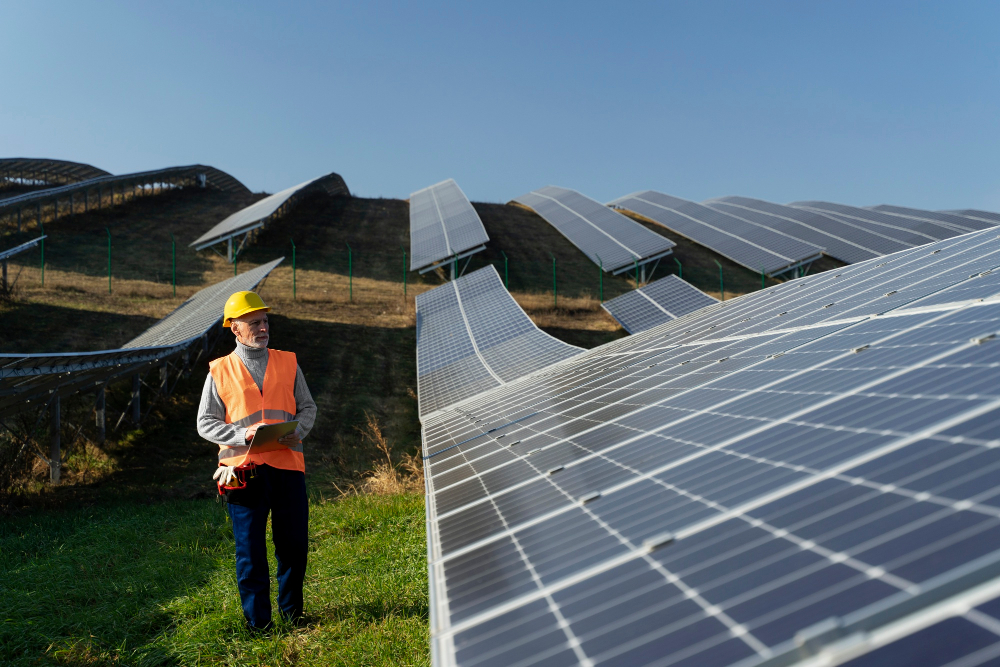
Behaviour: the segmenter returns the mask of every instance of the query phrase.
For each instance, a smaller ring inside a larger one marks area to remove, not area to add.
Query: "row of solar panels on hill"
[[[416,296],[417,372],[419,408],[420,415],[426,415],[491,389],[502,386],[518,378],[582,352],[580,348],[563,343],[538,329],[507,291],[494,267],[491,265]]]
[[[46,186],[63,185],[104,176],[111,176],[109,172],[86,164],[61,160],[33,158],[0,158],[0,191],[7,187],[16,186]]]
[[[435,665],[725,665],[858,664],[980,664],[997,654],[997,627],[987,602],[1000,594],[1000,324],[1000,236],[987,230],[912,248],[720,302],[636,335],[606,344],[422,417],[426,481],[432,648]],[[967,642],[942,634],[941,623],[954,617],[990,631]],[[907,663],[914,645],[933,648]]]
[[[255,231],[264,228],[270,219],[274,216],[280,215],[302,198],[314,192],[323,192],[330,196],[349,196],[349,191],[343,178],[338,173],[332,173],[301,183],[269,196],[228,216],[189,245],[198,250],[209,248],[220,243],[227,243],[227,260],[232,261],[239,253]],[[239,246],[234,249],[234,240],[241,235],[244,236]]]
[[[133,422],[139,423],[139,391],[141,374],[157,367],[161,369],[160,391],[167,392],[170,364],[182,373],[192,365],[191,354],[200,355],[210,349],[209,339],[223,332],[219,324],[226,299],[232,292],[255,289],[284,258],[281,258],[199,291],[166,317],[118,349],[76,353],[0,353],[0,418],[33,407],[43,408],[39,420],[48,409],[52,422],[52,445],[50,457],[45,460],[50,466],[52,480],[58,483],[60,474],[59,445],[60,399],[82,391],[97,391],[98,430],[103,435],[105,426],[105,387],[110,382],[131,376],[133,384],[131,407]]]
[[[630,334],[638,333],[719,302],[715,298],[699,290],[676,276],[669,275],[637,289],[625,293],[600,305]]]
[[[617,275],[634,268],[643,270],[643,283],[647,266],[671,254],[674,243],[637,223],[576,191],[560,187],[548,186],[516,198],[512,201],[532,209],[553,226],[603,270]]]
[[[451,278],[456,279],[458,261],[485,249],[485,244],[489,239],[481,220],[468,199],[454,180],[450,179],[412,193],[409,200],[410,230],[410,269],[425,273],[447,264],[451,267]]]

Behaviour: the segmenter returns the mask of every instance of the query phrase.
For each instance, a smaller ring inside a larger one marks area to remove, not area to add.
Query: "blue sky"
[[[275,191],[332,170],[342,174],[355,195],[397,197],[452,176],[473,200],[502,202],[548,183],[574,188],[603,201],[649,187],[694,200],[733,194],[776,200],[823,199],[858,205],[889,203],[930,208],[1000,208],[1000,2],[770,2],[765,0],[631,3],[555,2],[404,3],[140,2],[24,2],[0,3],[0,156],[70,158],[118,173],[199,162],[225,169],[255,190]]]

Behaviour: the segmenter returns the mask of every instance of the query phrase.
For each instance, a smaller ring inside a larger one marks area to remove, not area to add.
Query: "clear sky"
[[[822,199],[858,205],[889,203],[929,208],[974,207],[1000,211],[1000,2],[841,1],[543,2],[177,2],[10,1],[0,3],[0,156],[61,158],[88,163],[118,173],[201,162],[228,171],[253,189],[272,192],[335,170],[356,195],[401,197],[445,178],[454,177],[472,200],[502,202],[546,184],[575,188],[602,201],[650,187],[693,200],[735,194],[780,201]]]

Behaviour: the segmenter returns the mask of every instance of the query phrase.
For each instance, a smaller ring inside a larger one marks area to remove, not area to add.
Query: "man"
[[[267,630],[271,623],[270,585],[265,533],[269,512],[272,519],[272,535],[277,561],[278,603],[282,616],[295,622],[303,613],[302,589],[307,555],[308,511],[301,440],[307,436],[314,423],[317,410],[294,353],[268,349],[269,335],[268,308],[256,293],[246,291],[234,293],[225,304],[223,326],[232,328],[237,347],[231,354],[210,362],[196,421],[200,436],[219,445],[219,466],[214,476],[227,504],[235,541],[237,578],[243,611],[251,631]],[[289,448],[251,455],[249,446],[260,424],[298,420],[297,430],[278,441]]]

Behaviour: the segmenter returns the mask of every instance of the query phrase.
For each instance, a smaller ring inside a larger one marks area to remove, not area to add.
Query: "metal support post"
[[[293,274],[292,278],[293,288],[293,300],[296,300],[297,297],[296,292],[296,247],[293,239],[289,238],[292,246],[292,266]]]
[[[451,265],[451,279],[453,282],[456,278],[457,270],[457,254],[453,254],[453,259]]]
[[[176,297],[176,245],[174,236],[171,231],[172,257],[172,279],[173,297]]]
[[[136,426],[139,424],[141,416],[140,393],[141,380],[139,374],[132,375],[132,393],[131,400],[132,420]]]
[[[554,255],[555,254],[549,253],[552,258],[553,285],[554,308],[557,308],[557,286],[556,263],[556,259]]]
[[[678,267],[678,277],[682,279],[683,279],[682,265],[680,261],[675,257],[674,256],[674,261],[675,261]]]
[[[766,286],[765,279],[765,273],[764,269],[761,269],[761,275],[762,288],[763,290]]]
[[[106,227],[108,256],[107,258],[108,288],[108,293],[111,294],[112,292],[111,278],[112,256],[111,237],[110,232],[108,227]]]
[[[723,273],[721,264],[717,260],[713,260],[717,265],[719,269],[720,287],[720,300],[723,301],[725,300],[724,295],[724,290]]]
[[[164,396],[168,394],[169,384],[169,363],[165,362],[160,369],[160,394]]]
[[[637,258],[634,258],[635,272],[635,286],[637,290],[639,286],[639,271],[638,267]]]
[[[345,242],[348,248],[349,254],[349,300],[353,303],[353,273],[352,256],[353,252],[349,244]]]
[[[599,263],[599,293],[600,303],[603,303],[603,262],[599,255],[596,255],[598,259]]]
[[[233,262],[233,239],[231,236],[227,241],[227,261]]]
[[[95,423],[97,430],[97,444],[104,444],[106,437],[106,386],[101,386],[97,393],[95,404]]]
[[[644,286],[645,285],[647,281],[646,276],[646,270],[647,264],[644,263],[641,267],[641,282]]]
[[[504,258],[504,284],[505,288],[509,291],[508,270],[508,258],[503,250],[500,251]]]
[[[60,480],[61,466],[61,442],[60,438],[61,424],[60,396],[56,395],[53,399],[50,406],[51,422],[50,467],[50,482],[55,485],[59,484]]]
[[[405,247],[401,243],[401,247],[403,254],[403,277],[404,299],[406,298],[407,292],[407,255]]]

